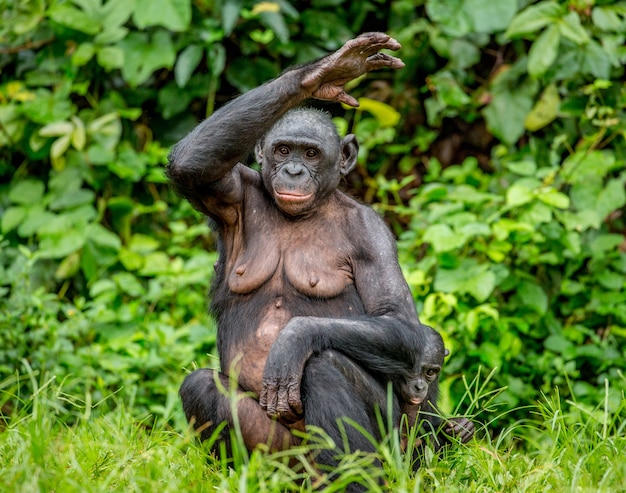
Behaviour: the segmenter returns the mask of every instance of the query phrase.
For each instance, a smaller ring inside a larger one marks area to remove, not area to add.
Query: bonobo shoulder
[[[379,245],[384,243],[394,245],[395,249],[395,240],[389,228],[379,214],[375,210],[368,206],[357,202],[356,213],[359,225],[363,228],[363,233],[367,235],[369,241]]]

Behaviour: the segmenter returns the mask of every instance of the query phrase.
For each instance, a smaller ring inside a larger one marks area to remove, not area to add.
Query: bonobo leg
[[[227,376],[211,369],[198,369],[187,376],[182,384],[179,392],[186,418],[199,432],[201,440],[205,440],[211,437],[217,426],[224,422],[228,423],[220,432],[215,449],[221,441],[226,443],[228,452],[231,453],[230,438],[230,430],[234,423],[230,400],[218,386],[215,379],[219,378],[224,389],[229,389],[229,381]],[[291,434],[288,428],[269,418],[256,400],[251,397],[243,395],[243,391],[237,388],[237,415],[241,431],[246,448],[250,450],[261,444],[267,444],[271,450],[282,450],[299,444],[300,440]]]
[[[318,464],[328,466],[329,470],[338,464],[337,454],[357,451],[374,452],[376,448],[363,433],[344,420],[343,428],[339,426],[337,419],[344,417],[356,423],[377,440],[381,440],[384,430],[380,429],[376,411],[378,408],[384,427],[390,418],[395,425],[399,418],[399,409],[395,396],[391,417],[387,412],[387,392],[385,387],[343,354],[328,350],[310,358],[305,366],[302,382],[302,399],[306,424],[322,428],[334,441],[339,450],[323,450],[315,457]],[[352,484],[345,490],[349,492],[364,491],[368,490],[357,484]],[[349,449],[342,451],[342,446],[346,438]]]

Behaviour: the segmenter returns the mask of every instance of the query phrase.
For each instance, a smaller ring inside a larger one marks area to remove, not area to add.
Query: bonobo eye
[[[432,378],[436,377],[439,372],[438,370],[433,368],[428,368],[425,373],[428,378]]]
[[[283,145],[281,146],[279,146],[277,150],[279,154],[284,155],[288,155],[290,151],[288,147]]]
[[[318,156],[318,152],[316,149],[310,148],[306,150],[305,155],[307,158],[312,159],[316,158]]]

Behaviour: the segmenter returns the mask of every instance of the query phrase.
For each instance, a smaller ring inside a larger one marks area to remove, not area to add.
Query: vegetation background
[[[362,105],[356,110],[326,104],[341,132],[355,132],[361,144],[360,167],[345,181],[348,192],[379,210],[397,235],[400,259],[422,320],[440,329],[451,352],[442,377],[442,408],[468,413],[485,427],[479,434],[493,463],[453,456],[437,478],[388,479],[399,488],[438,487],[445,478],[465,490],[510,491],[527,481],[564,486],[626,491],[626,467],[609,459],[625,453],[626,283],[625,193],[626,175],[626,1],[603,0],[310,0],[0,0],[0,467],[11,490],[74,491],[63,473],[72,474],[94,491],[149,491],[148,483],[134,479],[162,475],[154,491],[201,489],[208,476],[200,448],[189,438],[176,393],[188,368],[215,365],[215,326],[206,313],[206,295],[215,260],[214,241],[203,219],[169,189],[162,174],[169,147],[218,106],[280,73],[286,67],[322,56],[362,31],[389,32],[402,43],[403,71],[377,73],[351,84]],[[225,468],[214,473],[224,481],[239,481],[237,488],[263,490],[253,456],[241,459],[239,474]],[[528,471],[513,473],[500,458],[501,449],[526,451]],[[543,457],[547,464],[572,459],[572,468],[538,471],[537,450],[553,450]],[[130,449],[142,470],[107,467],[111,456],[123,464]],[[77,447],[87,450],[89,436],[99,446],[79,457],[66,455]],[[591,438],[565,452],[563,439]],[[193,468],[172,458],[197,454]],[[603,449],[587,470],[579,460]],[[296,488],[290,476],[279,489]],[[491,479],[476,486],[475,476]]]

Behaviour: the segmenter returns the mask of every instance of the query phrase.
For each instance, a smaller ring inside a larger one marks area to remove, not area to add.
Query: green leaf
[[[140,296],[146,293],[144,287],[136,276],[130,273],[126,273],[122,272],[114,275],[113,278],[117,285],[120,290],[121,291],[131,296],[136,297]]]
[[[507,206],[512,207],[517,207],[524,204],[531,202],[535,198],[534,191],[522,185],[517,184],[513,184],[506,192],[506,202]]]
[[[474,260],[464,259],[460,265],[454,269],[449,269],[439,268],[436,273],[434,283],[435,290],[447,293],[458,293],[462,294],[467,293],[474,297],[477,301],[482,302],[486,300],[491,294],[496,284],[496,277],[487,264],[479,264]]]
[[[554,334],[547,337],[544,341],[544,346],[546,349],[555,353],[563,353],[568,352],[574,349],[574,345],[567,339],[563,335],[559,334]]]
[[[40,250],[39,252],[42,258],[64,258],[67,256],[83,247],[86,239],[84,234],[74,229],[69,229],[62,232],[58,232],[53,234],[47,234],[42,237],[40,244]]]
[[[18,141],[22,138],[23,133],[26,122],[23,117],[22,108],[18,112],[17,105],[3,103],[0,107],[0,124],[3,130],[0,133],[0,147],[11,145]]]
[[[68,121],[59,121],[45,125],[39,131],[39,135],[43,137],[56,137],[65,135],[70,134],[73,130],[73,125]]]
[[[55,272],[55,278],[58,280],[62,280],[67,279],[75,275],[78,271],[80,267],[81,261],[81,256],[79,252],[74,252],[66,257],[59,265]]]
[[[122,67],[122,75],[131,86],[135,87],[147,81],[154,71],[161,68],[166,68],[171,69],[175,61],[176,55],[170,34],[165,31],[159,30],[150,39],[146,33],[138,32],[133,32],[118,44],[123,51],[125,63]]]
[[[67,134],[60,137],[54,141],[51,147],[50,154],[53,166],[57,171],[63,169],[64,164],[61,159],[69,147],[71,139],[71,134]]]
[[[93,39],[94,43],[101,45],[106,45],[118,42],[128,35],[130,29],[123,27],[114,27],[106,26],[105,30],[96,35]]]
[[[71,120],[74,126],[73,130],[71,134],[71,145],[77,150],[82,151],[86,143],[86,131],[84,123],[81,119],[76,116],[72,116]]]
[[[537,284],[526,281],[522,281],[517,289],[517,293],[522,304],[531,308],[540,314],[544,314],[547,312],[548,304],[548,297],[542,288]]]
[[[358,99],[360,105],[358,110],[363,111],[367,111],[374,115],[382,127],[394,127],[399,122],[401,115],[396,109],[382,102],[365,97],[363,97]]]
[[[426,0],[426,12],[428,16],[442,31],[451,36],[456,37],[462,37],[471,32],[472,26],[470,19],[463,8],[463,0]]]
[[[620,19],[615,6],[598,6],[593,8],[592,13],[592,20],[595,26],[604,31],[613,32],[619,32],[624,30],[624,22]]]
[[[225,66],[226,58],[226,52],[224,46],[220,44],[215,44],[207,49],[207,64],[209,68],[210,72],[213,77],[217,77],[222,74]]]
[[[278,38],[282,43],[287,43],[289,40],[289,30],[285,22],[284,18],[282,14],[278,12],[262,12],[259,14],[259,18],[262,24],[271,29],[272,31]]]
[[[428,227],[424,233],[423,241],[430,244],[436,252],[443,252],[453,250],[459,248],[464,244],[464,240],[460,235],[455,233],[448,225],[442,224],[435,224]]]
[[[26,217],[18,227],[18,235],[23,238],[26,238],[31,236],[46,226],[55,219],[55,215],[45,210],[41,204],[35,204],[28,209]]]
[[[555,62],[559,49],[560,37],[559,27],[555,25],[551,25],[539,35],[532,45],[529,51],[528,62],[528,72],[532,77],[537,78],[544,74]]]
[[[559,20],[558,26],[561,34],[575,43],[581,45],[589,42],[590,38],[586,30],[582,25],[578,13],[571,10],[569,13]]]
[[[614,252],[623,243],[624,239],[623,235],[611,234],[601,234],[594,238],[589,245],[589,249],[591,250],[591,255],[595,258],[601,258],[605,257],[607,252]]]
[[[97,52],[97,61],[99,65],[103,68],[108,71],[115,69],[122,68],[124,64],[125,56],[124,51],[120,47],[114,46],[109,46],[99,49]]]
[[[9,199],[12,203],[17,204],[26,205],[37,204],[42,201],[45,188],[44,183],[38,180],[32,179],[27,179],[18,182],[10,188],[8,193]]]
[[[140,29],[144,29],[148,27],[160,25],[172,31],[179,32],[185,31],[189,26],[191,19],[191,2],[188,0],[136,0],[136,7],[134,12],[133,19],[136,24]]]
[[[608,149],[604,151],[594,151],[590,152],[580,151],[568,156],[563,163],[561,173],[567,183],[574,184],[583,184],[591,178],[603,178],[612,171],[622,166],[616,159],[614,153]]]
[[[524,121],[525,127],[530,131],[536,131],[544,127],[556,119],[557,118],[560,105],[560,98],[556,84],[550,84],[543,92],[541,96],[530,112],[529,112]]]
[[[109,29],[117,28],[125,24],[136,9],[136,0],[107,0],[101,8],[101,14],[103,17],[102,25]]]
[[[1,231],[5,234],[17,227],[22,221],[26,215],[26,208],[19,206],[15,207],[10,207],[5,210],[2,215],[1,224]]]
[[[597,273],[594,277],[598,282],[602,286],[607,289],[617,291],[622,291],[626,286],[626,276],[617,273],[609,270],[603,270]]]
[[[594,40],[592,40],[583,46],[582,68],[582,72],[590,74],[597,78],[604,79],[609,79],[611,68],[611,60],[609,55],[601,45]]]
[[[539,30],[547,25],[552,23],[563,15],[565,8],[554,1],[545,1],[537,4],[529,6],[514,17],[505,33],[505,37],[512,38],[521,37]]]
[[[78,31],[93,35],[100,31],[100,24],[98,23],[98,19],[93,19],[84,12],[73,7],[67,3],[55,3],[48,9],[48,16],[53,20],[59,24]]]
[[[175,78],[177,85],[181,88],[186,86],[194,71],[197,67],[201,60],[203,55],[203,49],[201,45],[191,44],[184,49],[178,56],[174,70]]]
[[[521,176],[534,176],[536,172],[537,166],[535,161],[527,160],[523,160],[525,161],[520,161],[504,163],[506,167],[512,172]]]
[[[611,213],[620,209],[626,205],[626,192],[624,187],[624,183],[620,178],[610,180],[598,198],[596,211],[602,221]]]
[[[453,74],[447,71],[440,71],[432,76],[429,82],[434,88],[437,98],[444,106],[457,108],[467,105],[471,100],[470,98],[459,85],[457,80]]]
[[[81,205],[93,203],[96,194],[91,190],[85,189],[78,189],[76,190],[69,190],[50,203],[50,209],[54,211],[69,209],[80,206]]]
[[[150,253],[158,249],[160,245],[159,241],[154,238],[153,237],[141,234],[134,234],[131,239],[128,246],[129,250],[133,252],[145,255],[145,254]]]
[[[145,263],[139,274],[143,276],[153,276],[161,274],[167,274],[171,269],[171,259],[163,252],[154,252],[149,254],[145,258]]]
[[[82,66],[89,62],[93,56],[95,52],[95,48],[94,44],[89,42],[85,42],[80,44],[76,50],[72,55],[72,63],[76,66]]]
[[[561,209],[565,209],[569,208],[570,204],[570,200],[568,196],[552,188],[548,188],[541,190],[537,197],[540,201],[548,205]]]
[[[517,0],[499,0],[495,2],[492,0],[466,0],[463,4],[463,9],[466,14],[472,21],[475,31],[483,33],[492,33],[506,29],[517,11]]]
[[[221,13],[222,17],[222,26],[224,30],[224,33],[227,37],[231,34],[239,18],[242,6],[241,4],[241,0],[225,0],[222,5]]]
[[[119,252],[118,257],[120,261],[126,270],[131,271],[135,271],[140,269],[144,266],[145,262],[143,255],[136,253],[125,248],[121,248]]]
[[[533,107],[534,99],[539,85],[533,79],[523,80],[520,84],[520,79],[511,77],[504,70],[492,83],[491,101],[483,110],[489,131],[494,135],[509,144],[514,144],[525,132],[524,122],[526,117]]]
[[[101,247],[117,252],[121,247],[121,241],[119,237],[109,230],[100,224],[96,223],[92,223],[86,227],[86,235],[89,241],[94,243]]]
[[[496,283],[496,277],[494,273],[489,270],[484,270],[486,271],[480,272],[468,279],[465,285],[465,290],[479,302],[483,302],[489,298],[495,287]]]

